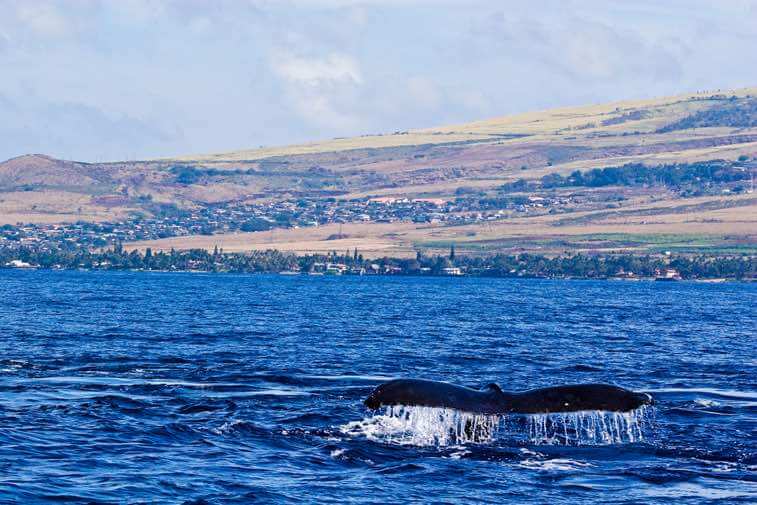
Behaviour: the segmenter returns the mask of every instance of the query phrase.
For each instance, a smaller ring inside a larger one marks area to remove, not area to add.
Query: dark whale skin
[[[474,389],[441,382],[419,379],[396,379],[377,386],[364,402],[369,409],[376,409],[382,406],[398,405],[449,408],[473,413],[490,414],[521,413],[525,414],[570,412],[592,410],[627,412],[652,403],[652,398],[649,394],[635,392],[616,386],[604,384],[590,384],[566,385],[536,389],[517,393],[504,392],[495,384],[490,384],[481,390]]]
[[[451,408],[469,412],[492,414],[500,412],[502,407],[502,392],[498,386],[491,384],[483,390],[478,390],[446,383],[420,379],[396,379],[377,386],[364,402],[367,407],[375,409],[381,406],[398,405]]]

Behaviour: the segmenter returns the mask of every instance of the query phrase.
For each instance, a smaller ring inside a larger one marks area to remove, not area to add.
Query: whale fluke
[[[625,412],[634,410],[644,405],[650,405],[653,401],[649,394],[635,392],[616,386],[604,384],[590,384],[566,385],[536,389],[515,393],[504,392],[495,384],[489,384],[483,390],[478,390],[442,382],[418,379],[396,379],[377,386],[364,402],[369,409],[376,409],[382,406],[402,405],[447,408],[482,414],[495,414],[518,413],[529,414],[586,411],[592,410]]]

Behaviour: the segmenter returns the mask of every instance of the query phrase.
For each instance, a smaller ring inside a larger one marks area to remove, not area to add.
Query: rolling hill
[[[468,252],[534,250],[551,253],[575,250],[754,250],[757,225],[757,203],[750,187],[757,152],[757,87],[731,91],[705,92],[665,98],[566,108],[502,117],[465,124],[332,140],[318,143],[141,161],[93,164],[59,160],[41,155],[26,155],[0,163],[0,223],[124,222],[136,216],[161,216],[167,208],[193,212],[209,206],[238,205],[264,205],[271,202],[424,199],[447,202],[476,199],[480,202],[517,196],[560,203],[554,206],[534,204],[481,218],[475,207],[461,210],[456,223],[406,220],[392,221],[334,219],[317,228],[287,225],[278,230],[246,233],[219,228],[211,234],[189,234],[133,243],[132,247],[176,248],[221,246],[233,250],[272,247],[303,252],[357,247],[373,254],[414,254],[415,249],[443,249],[453,242]],[[577,187],[565,182],[572,173],[631,164],[653,167],[694,164],[724,159],[730,179],[719,177],[717,184],[693,178],[685,185],[628,183]],[[549,177],[563,181],[561,187],[548,187]]]

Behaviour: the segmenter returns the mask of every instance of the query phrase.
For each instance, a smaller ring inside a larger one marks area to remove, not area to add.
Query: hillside
[[[264,148],[206,155],[184,156],[176,159],[204,163],[219,163],[348,151],[359,149],[379,149],[408,146],[430,146],[478,144],[488,144],[513,146],[535,142],[556,142],[560,144],[580,144],[592,138],[628,134],[649,134],[666,131],[668,126],[704,112],[727,107],[744,110],[748,117],[755,118],[754,100],[744,98],[756,96],[757,87],[726,92],[694,94],[647,100],[627,101],[598,105],[563,108],[495,118],[466,124],[332,140],[319,143],[286,146],[278,148]],[[654,137],[659,143],[689,138],[685,135]],[[730,126],[711,121],[697,126]],[[742,120],[735,126],[747,126]],[[686,128],[673,127],[673,131],[679,131]]]
[[[131,247],[176,248],[221,246],[231,250],[271,247],[306,252],[358,247],[372,254],[413,254],[417,248],[441,250],[453,242],[468,252],[535,250],[552,253],[575,250],[619,250],[747,251],[755,249],[756,197],[751,191],[757,153],[757,87],[528,113],[458,125],[357,137],[310,144],[134,162],[92,164],[58,160],[41,155],[22,156],[0,163],[0,224],[98,222],[124,225],[141,219],[146,232],[113,236],[135,241]],[[630,165],[622,177],[605,181],[583,175],[594,169]],[[647,168],[662,168],[666,177],[628,178],[628,174]]]

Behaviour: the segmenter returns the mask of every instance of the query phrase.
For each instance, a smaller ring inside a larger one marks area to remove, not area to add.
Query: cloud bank
[[[549,0],[543,2],[426,0],[390,1],[310,0],[289,1],[253,0],[121,0],[53,1],[0,0],[0,159],[35,151],[77,160],[135,159],[198,152],[211,152],[454,123],[535,109],[757,84],[757,67],[751,63],[757,43],[757,1],[655,1]]]

